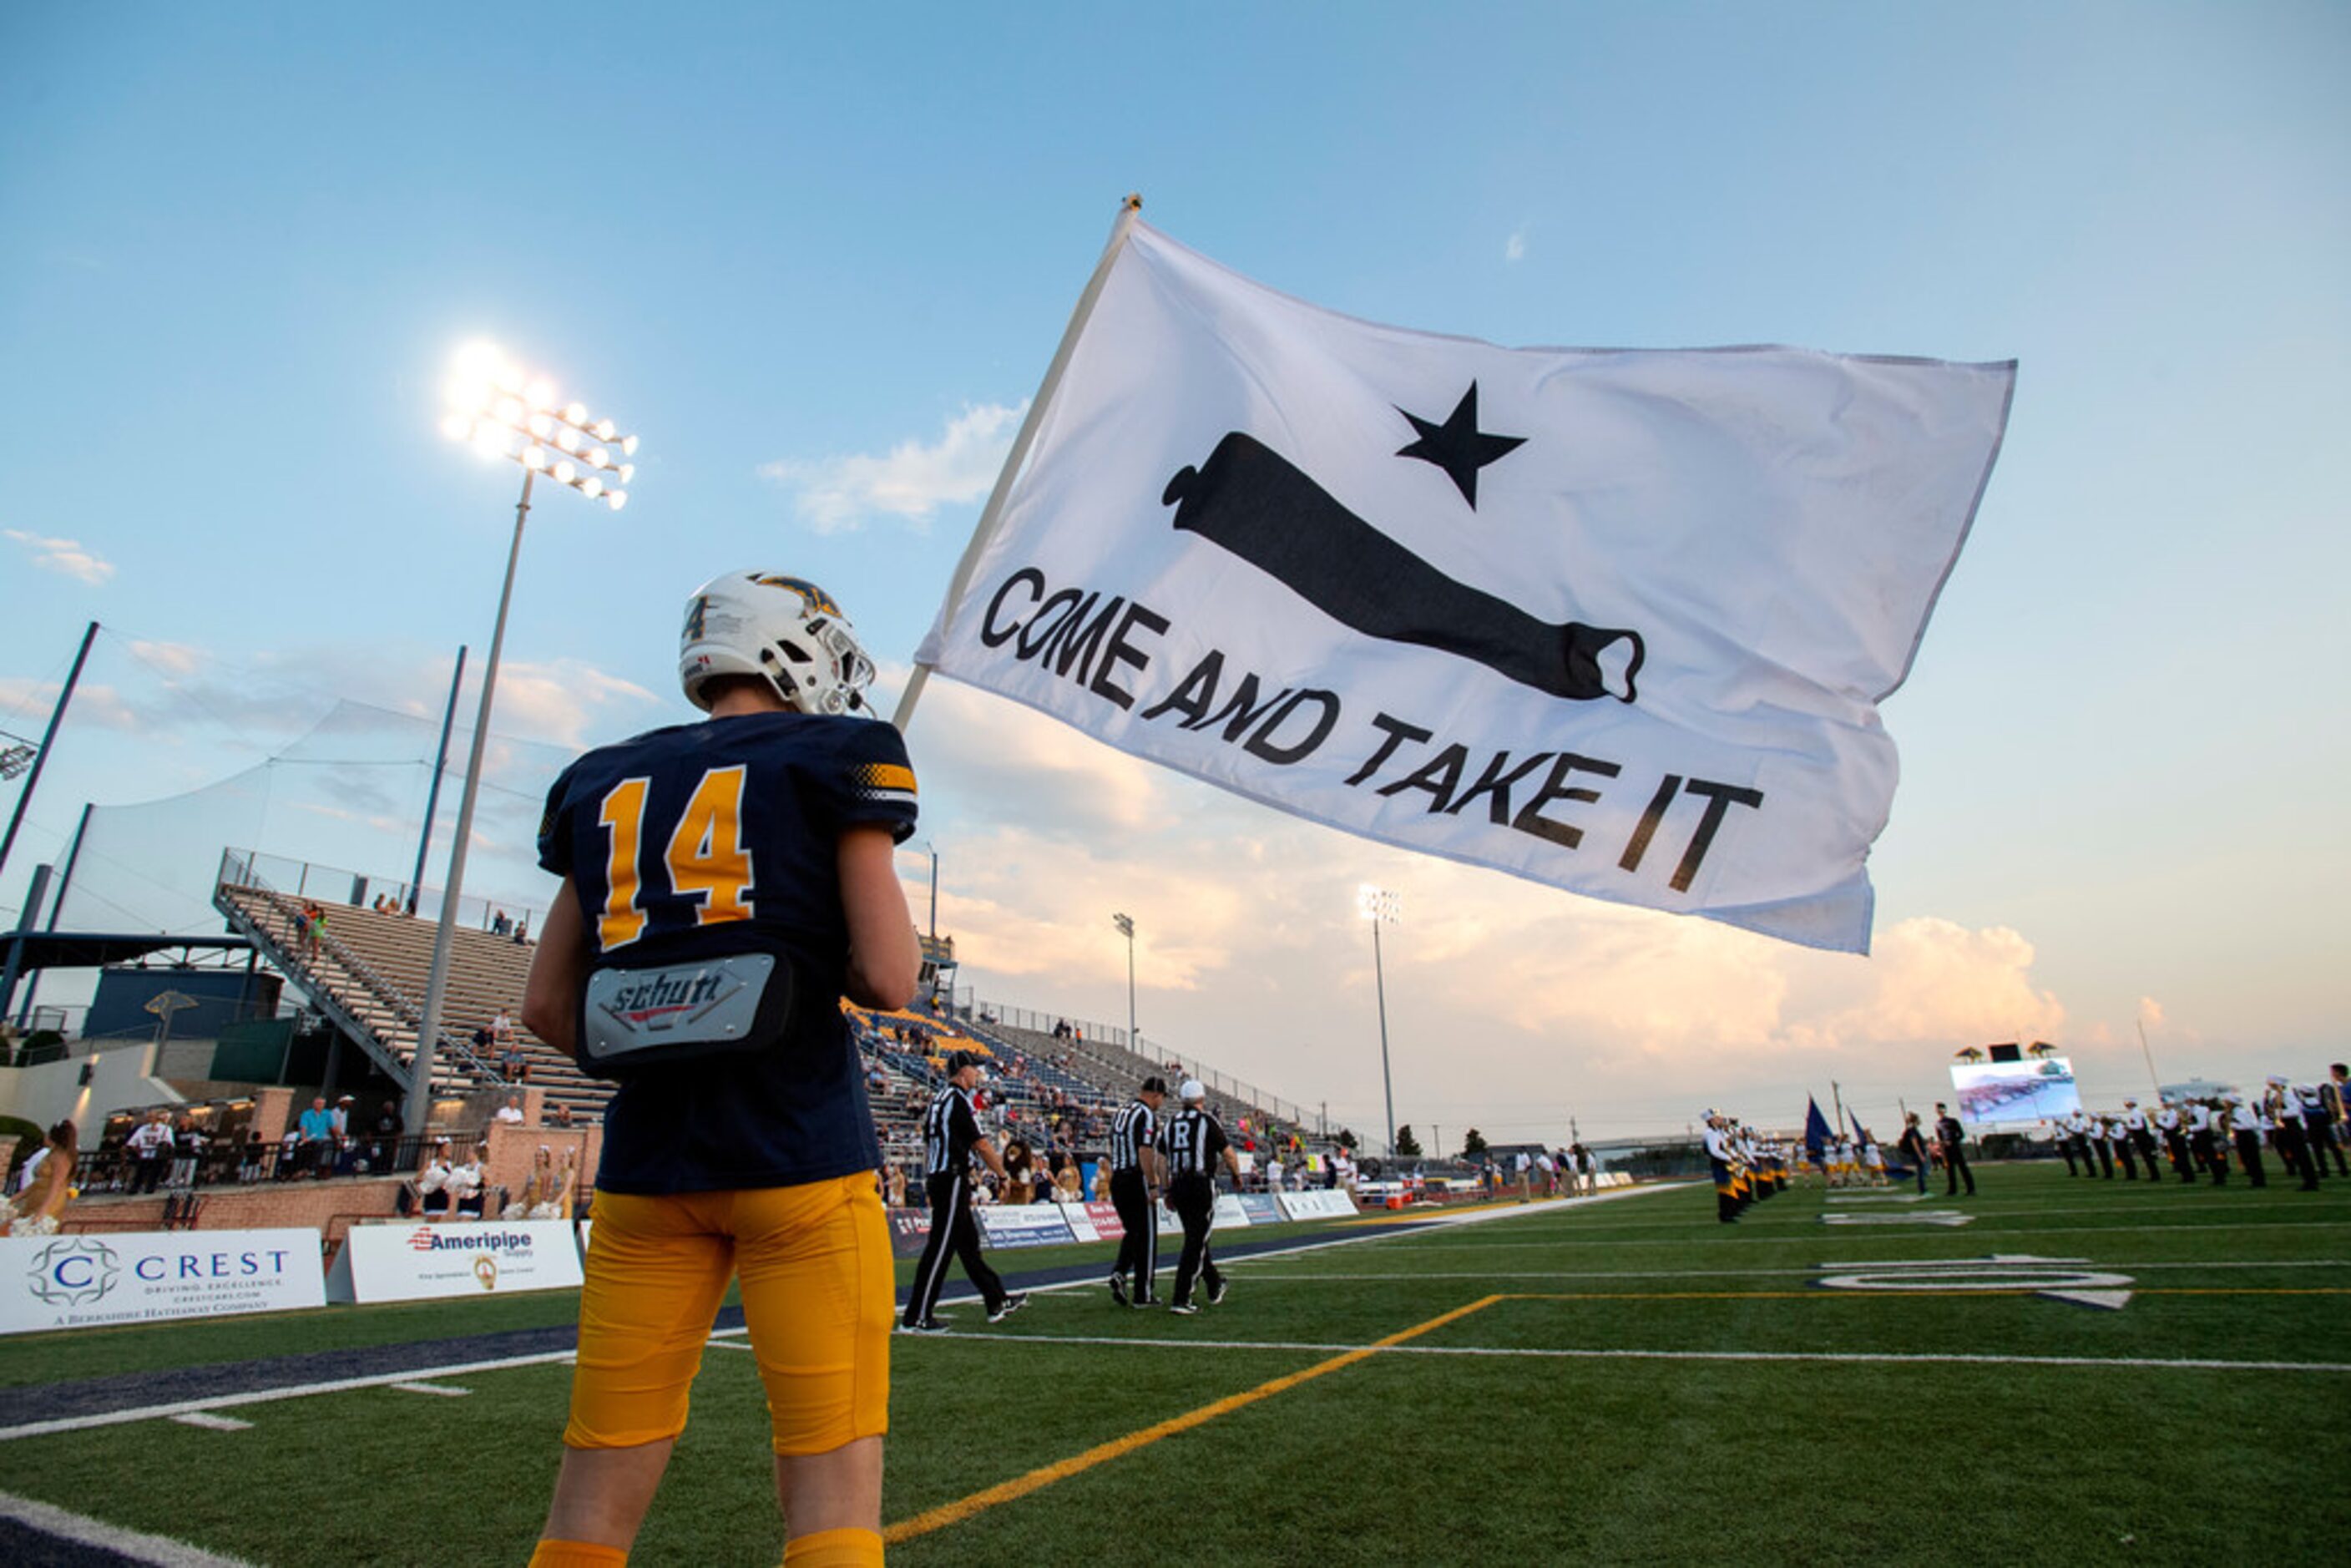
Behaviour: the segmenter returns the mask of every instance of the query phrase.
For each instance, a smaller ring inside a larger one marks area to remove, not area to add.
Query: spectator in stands
[[[500,1076],[511,1083],[522,1083],[528,1080],[529,1063],[518,1040],[510,1036],[500,1046],[497,1055],[497,1065]]]
[[[569,1128],[574,1125],[574,1113],[570,1105],[567,1103],[559,1103],[554,1107],[549,1117],[550,1124],[561,1128]]]
[[[172,1125],[172,1157],[164,1186],[175,1189],[193,1187],[201,1150],[193,1124],[189,1117],[183,1114],[174,1119]]]
[[[362,1160],[365,1169],[380,1172],[390,1170],[397,1156],[397,1147],[404,1130],[404,1119],[396,1101],[387,1097],[373,1122]]]
[[[493,935],[503,937],[510,935],[512,928],[512,920],[501,910],[494,909],[491,929]]]
[[[495,1113],[495,1120],[500,1124],[511,1125],[522,1125],[526,1119],[520,1096],[509,1095],[505,1103]]]
[[[906,1207],[908,1185],[905,1171],[899,1164],[893,1162],[884,1168],[884,1200],[889,1207],[902,1208]]]
[[[333,1145],[332,1121],[325,1096],[314,1096],[310,1108],[301,1113],[298,1122],[299,1160],[301,1166],[322,1177],[330,1173]]]
[[[517,946],[529,946],[529,916],[527,913],[517,920],[512,940]]]
[[[27,1158],[19,1176],[18,1187],[13,1197],[0,1198],[0,1235],[33,1236],[56,1234],[64,1207],[74,1195],[72,1185],[78,1151],[78,1125],[68,1118],[51,1126],[43,1145]]]
[[[326,917],[323,909],[316,902],[305,899],[301,906],[298,928],[298,935],[305,958],[315,959],[318,956],[320,941],[325,932]]]
[[[148,1120],[134,1127],[127,1143],[135,1163],[130,1191],[132,1196],[154,1193],[170,1165],[174,1140],[167,1111],[160,1108],[151,1113]]]
[[[248,1126],[239,1153],[237,1180],[242,1184],[256,1183],[261,1179],[267,1144],[259,1127]]]

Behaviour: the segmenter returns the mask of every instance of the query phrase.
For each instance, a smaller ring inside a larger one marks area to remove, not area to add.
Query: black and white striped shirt
[[[1113,1173],[1139,1168],[1142,1149],[1155,1145],[1159,1129],[1157,1115],[1149,1104],[1139,1099],[1131,1103],[1118,1113],[1113,1125],[1111,1138],[1111,1163]]]
[[[967,1170],[972,1146],[983,1136],[977,1123],[970,1092],[952,1084],[939,1091],[927,1110],[923,1120],[926,1176],[960,1175]]]
[[[1191,1176],[1211,1176],[1217,1157],[1228,1147],[1228,1139],[1217,1120],[1203,1106],[1188,1106],[1165,1123],[1157,1143],[1169,1163],[1170,1182]]]

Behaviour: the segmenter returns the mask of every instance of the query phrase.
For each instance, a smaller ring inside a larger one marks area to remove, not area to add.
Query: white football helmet
[[[704,692],[705,682],[720,675],[754,675],[765,678],[782,699],[807,714],[837,715],[868,710],[862,694],[875,671],[834,599],[812,582],[778,573],[750,570],[725,573],[701,587],[688,601],[681,640],[680,679],[686,698],[706,712],[711,706]]]

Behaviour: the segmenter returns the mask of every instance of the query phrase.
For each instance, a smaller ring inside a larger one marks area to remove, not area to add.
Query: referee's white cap
[[[1181,1084],[1179,1090],[1179,1098],[1184,1102],[1204,1101],[1207,1094],[1206,1086],[1196,1079],[1186,1078]]]

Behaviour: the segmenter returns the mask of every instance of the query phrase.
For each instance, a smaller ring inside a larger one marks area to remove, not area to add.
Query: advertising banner
[[[1089,1202],[1082,1207],[1086,1228],[1093,1233],[1092,1239],[1105,1241],[1122,1240],[1125,1234],[1123,1222],[1114,1204]],[[1073,1229],[1077,1224],[1077,1210],[1071,1212]]]
[[[370,1302],[580,1287],[583,1281],[580,1243],[572,1223],[565,1220],[509,1222],[367,1225],[353,1227],[327,1281],[329,1301]]]
[[[310,1228],[0,1238],[0,1333],[319,1307],[325,1305],[319,1232]]]
[[[1238,1200],[1249,1223],[1260,1225],[1280,1223],[1283,1217],[1277,1196],[1268,1193],[1246,1193],[1239,1196]]]
[[[926,1244],[929,1232],[928,1210],[910,1207],[893,1207],[887,1210],[893,1249],[897,1256],[919,1256]]]
[[[1250,1216],[1243,1207],[1240,1198],[1232,1194],[1219,1192],[1217,1197],[1212,1223],[1214,1228],[1220,1229],[1247,1227],[1250,1222]]]
[[[1046,1203],[1011,1206],[988,1206],[977,1210],[983,1236],[991,1247],[1012,1249],[1064,1244],[1075,1239],[1060,1206]]]
[[[1287,1192],[1280,1195],[1280,1207],[1289,1218],[1295,1220],[1312,1218],[1353,1217],[1357,1212],[1354,1203],[1345,1191],[1334,1189],[1318,1189],[1303,1192]]]

